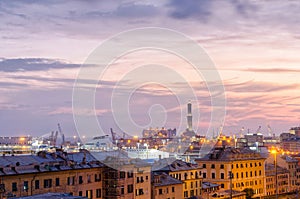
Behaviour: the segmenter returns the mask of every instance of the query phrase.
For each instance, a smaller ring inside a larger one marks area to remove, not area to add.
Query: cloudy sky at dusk
[[[237,132],[243,127],[253,132],[261,125],[265,133],[269,124],[276,134],[300,124],[300,2],[275,0],[269,1],[249,1],[239,0],[221,1],[201,0],[131,1],[87,1],[81,0],[71,1],[49,0],[40,1],[36,0],[20,1],[1,0],[0,5],[0,108],[0,135],[41,135],[57,129],[57,123],[61,123],[63,130],[70,136],[76,132],[72,114],[72,89],[81,65],[101,43],[114,35],[130,29],[148,27],[161,27],[175,30],[184,34],[196,41],[204,48],[218,69],[224,85],[227,102],[224,129],[228,134]],[[161,104],[167,113],[166,127],[174,128],[181,119],[185,122],[185,113],[181,113],[175,98],[172,93],[162,86],[154,84],[140,87],[134,94],[129,105],[133,120],[143,127],[148,125],[148,108],[155,104]],[[112,87],[118,79],[117,73],[125,70],[132,63],[142,63],[145,52],[124,58],[117,62],[102,88],[95,96],[98,120],[104,130],[108,132],[110,127],[119,129],[113,120],[109,101]],[[198,102],[200,117],[199,122],[194,123],[200,134],[209,123],[209,93],[199,91]],[[180,67],[178,62],[168,63],[175,68]],[[153,127],[161,125],[160,121],[154,120]]]

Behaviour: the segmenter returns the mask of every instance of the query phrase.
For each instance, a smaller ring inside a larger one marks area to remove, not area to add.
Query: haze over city
[[[61,124],[67,136],[72,136],[76,131],[72,113],[72,89],[81,65],[102,42],[119,33],[130,29],[148,27],[158,27],[172,29],[182,33],[199,43],[214,62],[224,85],[226,97],[226,115],[223,131],[229,134],[238,132],[243,127],[253,132],[260,126],[267,133],[267,125],[271,126],[274,132],[278,134],[300,124],[299,63],[300,37],[299,33],[300,5],[299,1],[240,1],[236,0],[226,1],[184,1],[177,0],[161,1],[81,1],[7,1],[0,1],[0,44],[0,94],[0,135],[40,135],[57,129],[57,123]],[[155,104],[163,106],[167,114],[165,127],[170,128],[176,127],[181,119],[185,120],[186,114],[179,112],[186,107],[186,103],[180,109],[173,93],[161,85],[151,84],[136,90],[129,104],[133,120],[138,124],[147,126],[149,122],[148,110]],[[110,100],[111,90],[119,79],[119,75],[128,72],[128,67],[134,64],[143,64],[144,56],[155,57],[155,52],[137,52],[136,54],[126,56],[112,64],[112,68],[103,79],[102,87],[96,94],[96,111],[102,128],[108,132],[110,128],[119,129],[112,117]],[[204,82],[198,86],[197,104],[193,104],[195,116],[200,111],[200,120],[193,123],[199,134],[208,126],[210,114],[210,97]],[[182,71],[185,69],[180,61],[168,63],[168,54],[165,59],[160,61]],[[192,71],[187,71],[188,82],[195,82]],[[183,89],[181,94],[188,100],[190,94]],[[152,127],[160,126],[159,120],[156,126],[155,122]]]

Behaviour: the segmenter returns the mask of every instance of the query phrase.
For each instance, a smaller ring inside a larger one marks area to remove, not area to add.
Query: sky
[[[73,86],[81,68],[92,53],[104,42],[115,35],[128,30],[147,27],[157,27],[170,29],[181,33],[195,41],[203,48],[215,65],[225,89],[226,103],[226,114],[223,130],[227,134],[236,134],[244,127],[245,131],[255,132],[260,125],[264,134],[268,134],[268,125],[275,134],[288,131],[291,126],[300,126],[300,59],[299,55],[300,41],[300,2],[291,0],[287,1],[276,0],[266,1],[229,0],[225,1],[198,0],[134,1],[77,0],[73,1],[49,0],[40,1],[36,0],[20,1],[0,0],[0,136],[27,135],[41,136],[56,130],[58,122],[67,136],[78,135],[73,117],[72,98]],[[141,134],[134,129],[118,126],[114,117],[119,115],[118,107],[112,108],[112,90],[124,74],[133,79],[128,68],[133,65],[142,66],[147,58],[157,59],[158,64],[168,65],[170,69],[184,74],[183,79],[199,89],[195,92],[196,98],[193,102],[194,128],[200,134],[205,134],[211,115],[211,97],[203,79],[193,80],[193,71],[188,69],[180,59],[165,53],[143,51],[126,55],[115,61],[111,66],[95,94],[95,110],[87,110],[84,114],[88,115],[92,112],[96,114],[99,124],[105,133],[109,133],[110,127],[119,132],[127,130],[129,134]],[[142,128],[155,127],[177,128],[180,123],[185,125],[186,103],[178,103],[178,95],[183,96],[187,103],[192,94],[185,87],[170,77],[166,86],[154,82],[136,85],[126,107],[129,111],[132,123]],[[125,80],[123,85],[117,91],[123,93],[129,92]],[[90,132],[87,124],[87,132],[80,132],[80,135],[93,136],[99,132]],[[174,93],[170,87],[180,88],[180,93]],[[162,71],[152,71],[159,76]],[[148,74],[144,74],[145,81]]]

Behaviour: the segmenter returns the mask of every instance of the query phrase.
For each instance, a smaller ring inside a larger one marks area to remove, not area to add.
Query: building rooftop
[[[81,169],[97,167],[103,167],[103,164],[102,164],[88,152],[82,152],[70,154],[58,152],[52,153],[48,153],[43,151],[35,155],[8,156],[0,156],[0,176],[7,175],[12,175],[30,173],[36,173],[52,171],[68,170],[77,169]]]
[[[45,163],[43,164],[52,163],[56,162],[54,163],[64,162],[64,159],[61,158],[50,154],[48,153],[44,153],[46,154],[30,155],[11,156],[1,156],[0,159],[0,167],[11,166],[21,166],[33,164],[40,164]]]
[[[229,197],[232,191],[232,193],[233,197],[242,196],[246,195],[246,193],[241,191],[233,190],[219,190],[219,191],[211,195],[212,198]]]
[[[127,153],[123,151],[117,150],[119,151],[107,151],[95,152],[91,152],[91,153],[97,160],[102,162],[104,164],[109,167],[115,168],[119,166],[132,165],[136,167],[136,168],[143,167],[149,167],[152,165],[143,160],[128,157]]]
[[[13,198],[20,199],[84,199],[87,197],[77,196],[73,196],[69,194],[63,193],[44,193],[46,194],[41,194],[29,196],[23,197],[15,197]]]
[[[265,170],[266,176],[271,176],[276,175],[275,166],[274,164],[265,164]],[[277,175],[280,174],[285,174],[289,173],[289,170],[285,168],[281,167],[277,165]]]
[[[217,188],[221,186],[219,184],[215,184],[210,182],[203,182],[202,185],[202,189]]]
[[[263,159],[267,159],[263,157],[262,158],[261,154],[247,148],[239,149],[229,147],[225,148],[224,147],[220,148],[215,148],[202,158],[198,158],[194,161],[234,161],[246,160]]]
[[[152,170],[155,171],[162,171],[167,172],[174,171],[178,171],[193,170],[198,168],[198,165],[190,163],[185,162],[181,160],[177,160],[172,158],[164,158],[166,159],[162,159],[156,162],[152,165]]]
[[[184,183],[180,180],[174,178],[165,173],[153,173],[152,180],[152,185],[155,186],[165,186],[170,185],[180,184]]]

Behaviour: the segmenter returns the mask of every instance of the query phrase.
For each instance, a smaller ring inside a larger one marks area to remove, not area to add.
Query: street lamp
[[[275,172],[275,181],[276,195],[276,199],[278,198],[278,188],[277,183],[278,185],[277,180],[277,150],[276,149],[272,149],[271,152],[273,155],[274,153],[274,158]]]

